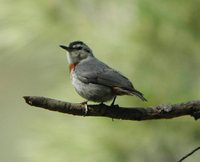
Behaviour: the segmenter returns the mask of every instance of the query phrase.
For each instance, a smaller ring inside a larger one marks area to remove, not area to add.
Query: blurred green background
[[[91,47],[98,58],[120,71],[132,80],[136,88],[144,93],[149,102],[144,103],[134,97],[125,96],[117,98],[117,104],[125,106],[148,106],[167,103],[176,103],[200,99],[200,0],[171,0],[165,1],[155,0],[151,1],[145,0],[103,0],[99,1],[91,0],[49,0],[45,1],[39,0],[30,1],[24,0],[0,0],[0,92],[0,161],[5,162],[89,162],[145,162],[149,161],[160,162],[174,162],[200,144],[200,128],[199,121],[195,121],[190,117],[184,117],[168,120],[142,121],[143,122],[113,120],[105,118],[72,116],[31,107],[26,104],[21,96],[28,95],[45,96],[73,102],[82,102],[83,100],[75,91],[70,82],[68,67],[66,60],[65,52],[59,48],[59,44],[67,44],[74,40],[81,40],[85,42]],[[195,162],[200,160],[200,153],[198,152],[185,161]]]

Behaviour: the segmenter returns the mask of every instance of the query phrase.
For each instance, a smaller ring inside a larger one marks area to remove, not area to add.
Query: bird
[[[60,45],[60,47],[67,51],[67,58],[69,65],[70,76],[72,84],[79,95],[86,99],[85,104],[89,101],[96,102],[102,104],[105,102],[112,100],[111,106],[115,106],[115,101],[117,96],[125,95],[136,96],[143,101],[147,101],[147,100],[140,91],[136,90],[130,80],[126,77],[116,70],[110,67],[95,57],[91,48],[82,41],[74,41],[66,45]]]

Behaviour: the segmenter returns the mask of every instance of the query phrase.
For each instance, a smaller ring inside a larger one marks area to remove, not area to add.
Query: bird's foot
[[[84,109],[85,107],[84,112],[84,116],[86,116],[88,112],[88,106],[87,105],[88,101],[81,102],[81,104],[84,105]]]
[[[101,106],[105,105],[102,101],[99,105]]]
[[[110,106],[112,107],[116,107],[115,106],[116,95],[113,99],[113,100]]]
[[[86,101],[81,102],[80,104],[84,105],[88,103],[87,99]]]
[[[116,108],[114,109],[119,108],[119,105],[117,104],[115,105],[111,105],[111,108]]]

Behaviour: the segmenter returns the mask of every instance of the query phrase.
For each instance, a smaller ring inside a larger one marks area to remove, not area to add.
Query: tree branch
[[[139,121],[142,120],[163,119],[168,119],[186,115],[189,115],[195,118],[196,120],[200,118],[200,100],[195,101],[191,101],[184,103],[168,105],[161,105],[150,107],[138,107],[128,108],[116,106],[112,107],[104,104],[92,105],[87,105],[87,108],[84,104],[76,103],[71,103],[49,98],[36,96],[24,96],[24,98],[27,104],[41,108],[47,109],[52,111],[56,111],[69,114],[83,116],[95,116],[108,117],[114,119],[131,120],[135,120]]]
[[[181,162],[190,156],[198,150],[200,149],[200,146],[196,148],[189,153],[187,154],[178,161],[176,162]]]

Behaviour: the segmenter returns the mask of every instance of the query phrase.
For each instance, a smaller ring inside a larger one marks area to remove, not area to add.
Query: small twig
[[[54,111],[76,115],[83,116],[95,116],[108,117],[114,119],[131,120],[135,120],[139,121],[142,120],[163,119],[168,119],[177,117],[185,115],[189,115],[195,118],[196,120],[200,118],[200,100],[194,101],[190,101],[185,103],[166,105],[161,105],[150,107],[136,107],[128,108],[116,106],[108,106],[104,104],[94,105],[87,105],[87,113],[86,113],[84,104],[72,103],[62,101],[43,97],[35,96],[25,96],[24,98],[27,104],[38,107]]]
[[[196,148],[189,153],[187,154],[178,161],[176,162],[181,162],[190,156],[198,150],[200,149],[200,146]]]

